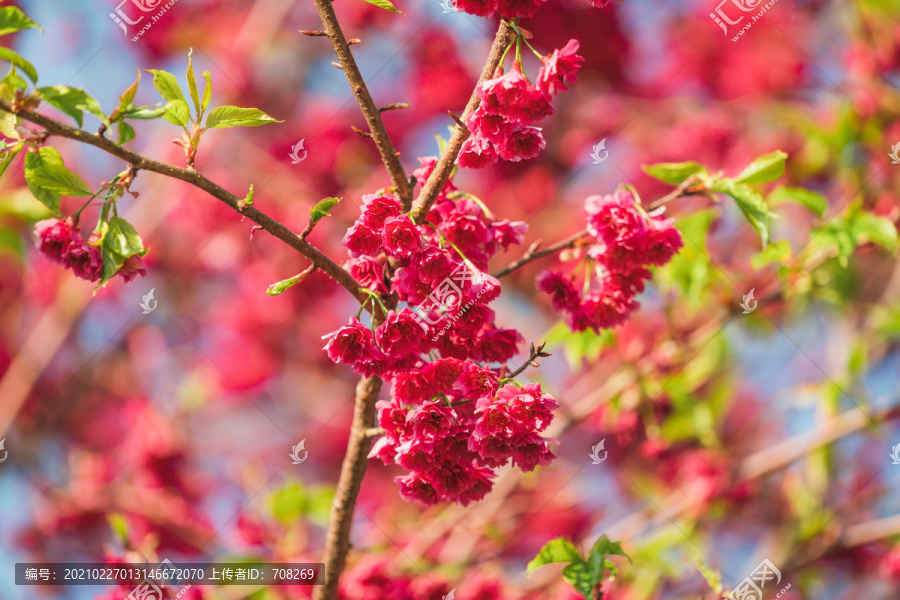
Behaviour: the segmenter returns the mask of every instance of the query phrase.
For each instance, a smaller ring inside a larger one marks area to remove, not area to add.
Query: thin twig
[[[530,366],[536,367],[539,365],[535,362],[537,358],[542,358],[551,356],[552,354],[548,352],[543,352],[546,345],[546,341],[535,347],[534,343],[531,344],[530,356],[520,367],[505,377],[505,379],[514,379],[523,372]]]
[[[463,144],[469,136],[468,130],[464,127],[457,125],[443,154],[439,159],[430,176],[424,184],[422,190],[415,203],[413,218],[417,224],[424,222],[432,206],[449,178]],[[502,19],[493,42],[489,55],[475,88],[460,119],[463,123],[467,116],[478,107],[480,101],[477,95],[477,89],[485,81],[492,77],[508,44],[513,40],[514,33],[508,22]]]
[[[380,113],[373,100],[341,29],[330,0],[314,0],[326,33],[332,44],[341,66],[366,120],[376,145],[398,195],[405,207],[412,204],[412,191],[408,178],[382,121]]]
[[[153,172],[188,183],[202,190],[226,204],[302,254],[320,269],[338,282],[362,303],[367,297],[359,292],[360,286],[349,273],[317,249],[281,223],[273,219],[253,206],[241,205],[243,199],[229,192],[193,169],[180,168],[150,159],[118,145],[104,137],[63,124],[37,113],[27,110],[19,110],[16,114],[23,119],[45,128],[49,134],[75,140],[98,148],[127,162],[137,169]],[[5,100],[0,100],[0,109],[13,113],[13,107]]]
[[[564,249],[575,247],[578,241],[590,235],[587,230],[583,230],[574,235],[548,247],[543,250],[537,251],[540,245],[540,241],[533,243],[522,257],[518,259],[505,268],[494,275],[497,278],[501,278],[529,263]]]

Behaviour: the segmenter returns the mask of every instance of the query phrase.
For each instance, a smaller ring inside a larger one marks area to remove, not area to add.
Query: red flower
[[[367,377],[380,374],[384,367],[385,355],[375,344],[372,332],[355,317],[351,317],[350,324],[322,337],[329,340],[324,348],[330,359],[337,364],[345,364],[350,366],[357,372]]]
[[[498,156],[493,146],[490,141],[477,135],[471,135],[464,143],[461,149],[458,161],[459,166],[464,168],[479,169],[488,166],[497,162]]]
[[[376,331],[376,338],[380,347],[389,357],[398,358],[411,354],[417,353],[424,337],[424,331],[409,309],[403,309],[400,313],[390,310],[385,320]]]
[[[119,275],[123,278],[126,283],[130,282],[138,276],[146,277],[147,273],[146,267],[140,255],[134,254],[126,259],[117,273]]]
[[[376,256],[382,253],[382,240],[376,230],[361,221],[357,221],[347,232],[343,238],[341,243],[349,249],[355,255],[361,255]]]
[[[508,121],[515,121],[525,125],[538,121],[554,113],[548,97],[529,82],[522,72],[520,63],[515,61],[512,69],[504,75],[486,81],[476,90],[481,102],[481,107],[485,113],[505,116]]]
[[[388,291],[384,282],[384,266],[383,261],[366,255],[362,255],[358,257],[349,259],[343,266],[356,281],[370,290],[383,293]]]
[[[483,17],[488,17],[493,16],[497,9],[498,0],[454,0],[454,4],[457,10],[470,14]]]
[[[537,11],[547,0],[499,0],[497,11],[502,15],[510,19],[518,17],[532,17]]]
[[[384,225],[384,230],[382,234],[382,242],[387,253],[398,257],[409,258],[414,252],[418,250],[421,244],[421,235],[417,226],[407,216],[400,216],[387,219]]]
[[[359,221],[364,223],[376,231],[380,231],[383,227],[385,222],[388,218],[400,215],[402,209],[400,201],[394,198],[372,194],[362,196],[364,203]]]
[[[34,230],[38,238],[36,243],[38,250],[48,258],[72,270],[77,277],[94,282],[99,281],[102,275],[103,261],[100,250],[96,247],[88,244],[80,235],[71,218],[61,221],[54,218],[37,222]]]
[[[562,49],[556,49],[552,54],[541,59],[543,63],[536,80],[536,88],[549,97],[555,96],[559,91],[568,89],[567,83],[571,84],[575,82],[577,72],[580,68],[584,58],[576,54],[580,43],[575,39],[571,39]]]
[[[538,290],[551,294],[551,305],[554,310],[561,312],[574,312],[579,308],[581,299],[578,291],[572,282],[561,273],[557,272],[544,271],[538,277],[536,281]]]
[[[503,143],[496,149],[501,159],[508,161],[518,162],[524,159],[529,159],[534,158],[546,147],[546,142],[541,133],[541,129],[533,126],[526,126],[516,125],[508,134]]]

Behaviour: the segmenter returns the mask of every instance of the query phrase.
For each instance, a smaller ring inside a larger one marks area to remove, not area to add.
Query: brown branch
[[[65,125],[42,115],[28,110],[19,110],[16,114],[23,119],[45,128],[47,133],[75,140],[98,148],[128,163],[137,169],[153,172],[191,184],[223,202],[305,256],[319,269],[325,272],[339,283],[361,302],[369,297],[359,292],[359,285],[350,274],[320,251],[285,226],[254,207],[241,204],[243,200],[211,181],[193,169],[180,168],[150,159],[118,145],[104,137]],[[10,103],[5,100],[0,100],[0,109],[9,112],[14,112]]]
[[[534,242],[522,257],[515,261],[505,268],[494,275],[494,277],[499,278],[506,276],[521,267],[529,263],[564,249],[571,248],[575,246],[579,240],[590,235],[586,229],[574,235],[548,247],[546,249],[538,251],[541,241]]]
[[[429,211],[449,178],[463,144],[469,136],[468,130],[464,127],[457,125],[443,154],[439,159],[430,176],[424,184],[421,192],[416,201],[413,216],[416,223],[423,223]],[[485,81],[492,77],[508,44],[514,39],[514,32],[506,20],[502,19],[493,42],[489,55],[474,90],[460,119],[463,123],[467,116],[478,107],[480,101],[477,95],[477,89]]]
[[[505,376],[504,379],[514,379],[523,372],[530,366],[538,367],[535,359],[552,356],[552,354],[548,352],[543,352],[547,342],[543,342],[539,346],[535,347],[534,343],[531,344],[530,355],[528,359],[517,369],[508,375]]]
[[[651,203],[647,208],[648,211],[652,211],[678,198],[691,195],[707,194],[708,192],[704,183],[695,176],[691,175],[674,190],[665,196]]]
[[[314,587],[313,600],[334,600],[337,596],[337,589],[339,578],[345,566],[350,546],[349,540],[355,506],[367,465],[367,457],[373,439],[367,434],[375,418],[375,405],[381,389],[382,380],[376,377],[361,379],[357,387],[353,421],[348,445],[342,465],[336,494],[333,502],[326,540],[324,561],[325,568],[321,584]]]
[[[387,133],[379,111],[376,107],[362,75],[350,50],[339,24],[330,0],[314,0],[327,35],[331,42],[342,68],[366,120],[382,159],[388,171],[396,191],[404,206],[409,207],[412,201],[412,190],[398,155]]]

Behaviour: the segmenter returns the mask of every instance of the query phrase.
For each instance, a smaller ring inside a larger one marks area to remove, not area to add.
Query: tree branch
[[[379,109],[375,104],[343,34],[330,0],[315,0],[316,5],[326,33],[331,42],[342,68],[366,120],[370,131],[396,190],[406,210],[412,205],[412,189],[408,178],[399,159],[399,154],[395,149],[385,129]]]
[[[191,184],[223,202],[255,223],[274,236],[280,239],[305,256],[319,269],[325,272],[339,283],[361,302],[369,297],[359,292],[360,286],[348,272],[317,249],[285,226],[254,207],[242,205],[242,199],[229,192],[193,169],[180,168],[150,159],[118,145],[107,138],[60,123],[42,115],[28,110],[13,111],[13,107],[5,100],[0,100],[0,109],[14,113],[23,119],[43,127],[49,134],[75,140],[98,148],[129,163],[137,169],[153,172]]]
[[[324,579],[315,587],[313,595],[314,600],[334,600],[337,596],[337,588],[340,576],[345,566],[350,546],[349,540],[355,506],[367,465],[367,457],[372,441],[368,431],[375,419],[375,406],[383,381],[377,377],[361,378],[357,387],[353,421],[348,445],[342,465],[336,494],[333,502],[327,535],[324,560],[325,566]]]
[[[564,249],[574,247],[578,241],[589,235],[588,230],[584,230],[574,235],[548,247],[546,249],[538,251],[540,244],[540,240],[532,244],[523,256],[493,276],[497,278],[501,278],[529,263]]]
[[[469,136],[469,130],[457,124],[445,150],[443,155],[439,159],[416,201],[413,216],[415,222],[421,224],[426,218],[429,211],[449,178],[463,144]],[[464,123],[467,116],[478,107],[480,101],[477,95],[477,89],[485,81],[492,77],[508,44],[514,39],[514,32],[505,18],[501,21],[484,67],[460,120]],[[316,0],[318,3],[325,0]]]

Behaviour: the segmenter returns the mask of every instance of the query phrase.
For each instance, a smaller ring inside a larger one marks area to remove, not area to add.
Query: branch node
[[[373,138],[372,134],[361,130],[355,126],[351,126],[351,128],[355,133],[361,137],[368,139],[373,139]]]
[[[400,110],[409,108],[410,104],[401,102],[402,103],[396,103],[388,104],[384,105],[377,110],[382,113],[387,111],[396,110]]]
[[[324,37],[328,35],[325,31],[311,30],[299,30],[302,34],[313,37]]]
[[[340,70],[343,70],[343,68],[338,62],[332,61],[331,60],[331,64],[335,67]]]
[[[362,42],[362,40],[358,38],[354,38],[347,40],[347,42],[348,45],[353,45],[358,44]]]

